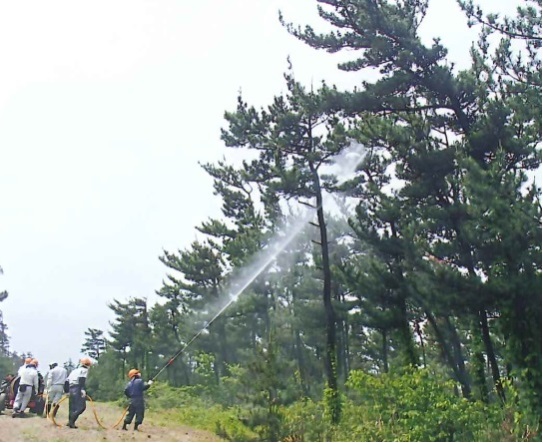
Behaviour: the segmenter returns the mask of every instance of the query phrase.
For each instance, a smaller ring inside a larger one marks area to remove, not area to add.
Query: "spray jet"
[[[228,301],[185,345],[174,354],[152,379],[154,380],[182,353],[201,335],[205,335],[209,334],[209,327],[233,302],[237,301],[239,297],[256,278],[265,271],[268,267],[276,258],[298,235],[306,225],[311,222],[315,209],[320,209],[308,203],[298,200],[302,205],[310,207],[312,210],[307,210],[293,219],[289,229],[283,232],[289,232],[283,237],[278,237],[281,230],[278,231],[275,239],[269,242],[266,247],[257,254],[252,263],[246,268],[241,270],[240,277],[241,279],[230,285],[234,292],[229,293]],[[352,141],[342,154],[338,155],[331,166],[338,167],[344,178],[340,182],[345,181],[345,176],[353,173],[356,169],[365,155],[365,148],[360,144]]]

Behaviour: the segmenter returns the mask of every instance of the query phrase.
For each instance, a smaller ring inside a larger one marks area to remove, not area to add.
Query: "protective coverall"
[[[138,431],[138,426],[143,423],[145,407],[143,393],[150,387],[150,383],[144,383],[142,379],[137,375],[127,384],[124,393],[130,399],[130,403],[127,415],[124,421],[123,428],[125,430],[127,429],[127,425],[130,425],[135,415],[135,422],[134,429]]]
[[[33,393],[33,389],[37,394],[39,386],[38,373],[35,365],[29,364],[22,370],[20,372],[19,388],[14,402],[12,418],[13,417],[23,416],[29,402]]]
[[[78,418],[86,409],[86,396],[85,385],[88,372],[88,368],[83,365],[73,370],[68,377],[69,387],[69,420],[67,425],[71,428],[77,428],[75,423]]]
[[[55,363],[50,366],[54,366],[49,372],[46,377],[46,387],[48,391],[48,397],[47,412],[48,414],[53,407],[52,415],[55,416],[58,410],[58,403],[61,399],[64,393],[64,383],[68,377],[67,370],[63,367],[59,366]]]

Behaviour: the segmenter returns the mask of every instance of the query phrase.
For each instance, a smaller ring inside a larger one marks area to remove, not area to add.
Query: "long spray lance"
[[[151,380],[155,380],[165,369],[173,363],[176,358],[180,355],[222,314],[231,304],[237,300],[240,294],[244,292],[247,287],[263,272],[278,255],[281,252],[291,243],[305,225],[305,223],[310,219],[311,212],[307,211],[305,216],[301,220],[297,227],[293,230],[291,234],[287,236],[283,242],[276,246],[274,253],[269,256],[255,271],[250,279],[249,279],[239,288],[235,294],[230,296],[230,300],[220,309],[210,321],[206,323],[204,327],[197,332],[186,344],[173,355]]]

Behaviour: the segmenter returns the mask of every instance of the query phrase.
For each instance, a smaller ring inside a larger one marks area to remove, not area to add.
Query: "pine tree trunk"
[[[323,206],[323,200],[319,177],[313,165],[310,163],[310,168],[314,175],[314,181],[318,223],[320,238],[320,243],[322,259],[323,283],[323,300],[325,312],[326,324],[326,340],[325,367],[327,379],[327,384],[330,391],[331,399],[331,419],[333,424],[338,424],[340,417],[340,409],[336,370],[337,366],[336,357],[336,320],[332,300],[331,270],[330,267],[328,241]]]
[[[347,379],[349,374],[350,369],[349,358],[349,326],[347,320],[342,320],[340,329],[341,333],[341,351],[340,355],[341,359],[341,379],[344,383]]]
[[[505,403],[505,393],[501,381],[500,373],[490,335],[488,323],[487,314],[485,309],[481,309],[478,314],[479,316],[479,322],[482,334],[483,343],[484,343],[487,356],[491,369],[493,379],[496,390],[499,397]]]
[[[425,311],[425,314],[429,322],[433,328],[438,342],[445,357],[445,359],[451,368],[455,376],[456,380],[460,383],[463,397],[467,399],[471,399],[471,388],[468,375],[463,364],[459,367],[457,361],[450,352],[449,346],[445,339],[443,332],[437,323],[436,319],[429,311]]]
[[[295,352],[297,360],[298,365],[298,369],[300,376],[300,383],[304,397],[309,395],[309,391],[307,383],[307,377],[306,373],[305,360],[303,354],[303,346],[299,330],[295,330],[294,335],[295,333],[295,346],[296,350]]]
[[[466,385],[470,385],[469,381],[469,375],[466,369],[465,364],[465,358],[462,349],[461,341],[456,328],[452,323],[449,316],[444,317],[448,333],[449,341],[452,345],[452,356],[459,373],[462,377]],[[469,391],[465,393],[471,397],[472,392],[470,386]],[[463,393],[464,395],[464,388]]]
[[[388,362],[388,340],[386,328],[381,330],[382,340],[382,349],[383,369],[384,373],[388,373],[389,369]]]
[[[474,376],[474,386],[479,392],[481,401],[487,404],[489,400],[488,395],[488,391],[486,385],[485,366],[485,362],[483,352],[478,351],[473,354],[472,361],[473,370]]]
[[[339,337],[337,345],[338,379],[344,384],[349,374],[349,363],[348,358],[349,354],[348,343],[348,338],[349,334],[348,327],[348,318],[343,310],[341,314],[340,318],[336,320],[337,324],[337,330],[339,334]],[[344,297],[340,292],[340,288],[338,284],[334,285],[335,300],[342,306],[344,305]]]
[[[406,296],[402,289],[399,289],[398,300],[397,305],[399,309],[400,318],[399,331],[401,346],[401,351],[403,359],[403,363],[407,366],[418,366],[418,359],[413,338],[410,327],[406,298]],[[397,255],[394,259],[394,270],[400,288],[405,288],[406,284],[404,280],[400,259]],[[396,226],[394,222],[391,222],[391,228],[393,238],[399,238]]]
[[[525,391],[530,393],[526,397],[535,416],[541,417],[542,396],[541,357],[541,352],[542,348],[541,343],[541,293],[539,293],[537,302],[532,304],[527,304],[525,294],[516,294],[512,302],[510,325],[508,329],[512,333],[510,339],[514,340],[520,345],[516,348],[515,357],[512,359],[517,362],[518,366],[524,368],[530,368],[521,372],[520,379]]]
[[[346,359],[347,353],[347,327],[346,320],[342,314],[338,319],[336,316],[336,321],[338,337],[337,344],[337,353],[336,357],[337,361],[337,374],[338,380],[342,383],[346,382],[347,372],[347,363]],[[339,302],[341,302],[338,294],[339,290],[335,287],[334,291],[336,295],[335,299]]]
[[[402,344],[402,351],[404,363],[408,366],[418,366],[418,360],[415,349],[414,342],[411,332],[410,327],[407,310],[406,298],[402,295],[399,301],[399,305],[401,318],[400,331],[400,336]]]

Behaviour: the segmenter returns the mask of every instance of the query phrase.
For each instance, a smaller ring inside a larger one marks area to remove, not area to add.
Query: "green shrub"
[[[475,441],[511,439],[513,436],[503,427],[504,419],[504,410],[497,404],[489,406],[478,401],[469,401],[454,394],[454,382],[432,375],[429,371],[412,369],[402,374],[390,374],[373,375],[358,371],[352,371],[347,384],[350,389],[351,398],[345,405],[342,423],[334,437],[340,440],[373,441],[391,440],[412,441]]]
[[[284,440],[293,441],[325,441],[328,429],[324,417],[324,408],[322,402],[315,402],[307,397],[289,406],[284,408],[283,414],[284,420],[283,424]]]
[[[195,387],[170,387],[167,383],[155,382],[150,390],[148,390],[146,394],[147,404],[150,409],[161,409],[184,408],[188,406],[203,409],[208,408],[211,403],[197,393]]]

